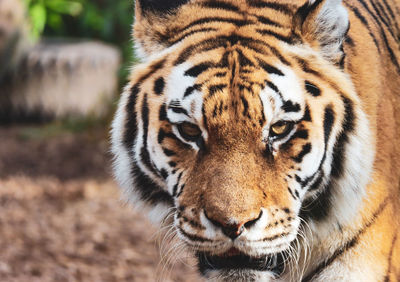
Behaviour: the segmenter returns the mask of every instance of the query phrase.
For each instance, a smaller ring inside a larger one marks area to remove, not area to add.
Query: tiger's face
[[[357,136],[365,124],[365,119],[350,80],[337,65],[304,43],[301,35],[295,33],[293,15],[279,27],[281,36],[255,32],[263,23],[256,22],[243,28],[220,27],[208,38],[200,31],[179,43],[173,44],[136,69],[121,101],[113,127],[113,151],[116,156],[116,176],[131,200],[150,208],[152,214],[162,218],[172,213],[173,224],[178,235],[197,255],[200,271],[208,278],[256,280],[276,277],[283,274],[288,253],[302,228],[302,222],[323,222],[329,214],[335,220],[342,215],[332,213],[332,201],[344,198],[356,205],[351,193],[344,195],[333,188],[350,179],[360,181],[353,186],[364,185],[367,180],[361,177],[363,170],[368,169],[368,154],[365,147],[358,144],[360,138],[368,138],[368,134]],[[350,150],[354,159],[366,165],[356,165],[342,156]],[[176,17],[180,19],[186,14],[184,8]],[[240,9],[241,5],[233,1],[232,7]]]

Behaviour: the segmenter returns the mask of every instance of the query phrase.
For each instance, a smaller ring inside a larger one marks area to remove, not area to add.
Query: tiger
[[[111,150],[114,156],[113,170],[124,198],[160,226],[171,224],[180,242],[193,254],[199,273],[208,281],[400,281],[399,191],[400,181],[400,78],[400,2],[395,0],[137,0],[135,6],[134,42],[136,53],[142,62],[133,67],[128,83],[121,96],[111,130]]]

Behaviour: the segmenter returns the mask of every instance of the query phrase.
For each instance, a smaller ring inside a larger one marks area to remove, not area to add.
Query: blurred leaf
[[[59,29],[59,30],[63,28],[63,24],[62,17],[58,14],[51,12],[49,13],[48,14],[48,23],[47,23],[51,28],[55,29]]]
[[[29,12],[31,19],[33,36],[34,38],[38,38],[44,30],[46,22],[46,17],[47,15],[46,10],[43,4],[37,3],[31,7],[31,8]]]
[[[77,1],[59,0],[47,0],[45,3],[46,7],[47,7],[55,12],[62,14],[65,14],[73,16],[78,16],[83,11],[83,7],[81,3]]]

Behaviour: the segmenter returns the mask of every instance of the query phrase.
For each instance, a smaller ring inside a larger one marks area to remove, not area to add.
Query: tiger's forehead
[[[294,71],[274,58],[265,58],[252,56],[240,48],[229,51],[223,50],[215,52],[212,60],[189,61],[172,67],[166,83],[165,96],[169,119],[177,123],[187,121],[197,123],[205,129],[215,128],[240,128],[239,124],[243,124],[247,128],[261,128],[267,124],[280,120],[296,120],[301,118],[304,112],[304,104],[303,89]]]

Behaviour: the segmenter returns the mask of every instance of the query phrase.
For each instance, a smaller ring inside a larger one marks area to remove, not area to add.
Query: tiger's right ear
[[[313,48],[321,52],[326,59],[336,64],[340,64],[343,58],[342,44],[349,29],[349,21],[347,11],[343,5],[342,0],[308,0],[297,12],[294,18],[294,33],[301,38]]]
[[[171,18],[178,12],[181,7],[192,0],[135,0],[135,15],[134,34],[136,54],[144,61],[147,57],[151,55],[159,52],[168,47],[167,41],[173,33],[171,29]]]

